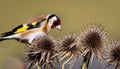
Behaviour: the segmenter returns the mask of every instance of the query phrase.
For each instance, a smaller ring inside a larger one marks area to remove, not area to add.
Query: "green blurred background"
[[[50,32],[49,34],[52,35],[57,36],[55,37],[61,36],[67,33],[75,33],[80,32],[80,31],[83,27],[92,23],[104,25],[105,29],[115,41],[120,39],[120,31],[119,33],[120,27],[120,1],[118,0],[79,0],[33,0],[0,0],[0,33],[2,33],[10,30],[18,25],[23,23],[27,21],[29,19],[39,15],[53,13],[57,15],[61,18],[62,22],[62,30],[61,32],[55,29]],[[10,69],[9,67],[17,63],[21,63],[21,60],[22,62],[24,58],[24,54],[26,50],[26,45],[16,41],[12,40],[10,41],[5,41],[0,43],[0,65],[0,69]],[[10,65],[11,63],[12,65]]]

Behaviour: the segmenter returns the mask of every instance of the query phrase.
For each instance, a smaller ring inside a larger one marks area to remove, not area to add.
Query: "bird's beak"
[[[61,31],[61,26],[59,25],[55,27],[57,28],[57,29]]]

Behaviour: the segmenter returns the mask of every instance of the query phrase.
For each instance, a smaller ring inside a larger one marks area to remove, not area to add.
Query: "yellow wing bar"
[[[17,29],[14,33],[19,33],[27,30],[28,26],[24,26],[22,27]]]
[[[38,23],[36,22],[32,22],[32,25],[36,25]]]
[[[12,32],[16,34],[22,32],[27,31],[25,30],[29,30],[35,28],[40,27],[40,23],[39,25],[40,22],[33,22],[28,24],[24,25],[26,24],[22,25],[24,24],[20,25],[12,30]]]
[[[4,37],[15,34],[19,33],[32,29],[37,28],[41,26],[41,23],[40,25],[41,22],[31,22],[33,23],[25,24],[24,25],[22,24],[20,25],[15,28],[11,31],[10,31],[0,34],[0,37]]]
[[[12,30],[12,32],[16,34],[22,32],[23,32],[30,29],[36,28],[37,22],[33,22],[25,25],[20,25]]]

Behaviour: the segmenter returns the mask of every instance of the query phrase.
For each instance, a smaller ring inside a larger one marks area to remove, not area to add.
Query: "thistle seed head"
[[[25,62],[27,66],[28,69],[33,69],[37,67],[37,66],[41,68],[43,67],[46,68],[53,67],[53,64],[52,66],[53,59],[51,58],[56,52],[54,48],[55,46],[53,41],[54,40],[49,37],[45,36],[46,37],[40,37],[35,39],[29,48],[26,54],[26,58]]]
[[[105,48],[109,42],[109,38],[107,33],[105,31],[104,33],[104,28],[103,28],[99,25],[92,25],[88,26],[85,30],[82,31],[78,38],[78,41],[81,48],[82,46],[82,49],[83,55],[87,54],[88,51],[91,51],[92,52],[92,56],[95,55],[98,59],[98,60],[102,59],[102,56],[101,51],[102,53],[105,49]]]
[[[119,68],[117,67],[120,66],[120,42],[118,41],[112,41],[109,47],[107,48],[106,59],[109,64],[115,64],[116,65],[115,69]]]

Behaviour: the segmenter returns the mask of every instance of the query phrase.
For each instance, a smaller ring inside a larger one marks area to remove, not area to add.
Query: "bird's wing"
[[[20,25],[12,30],[12,32],[16,33],[14,34],[18,33],[23,32],[27,30],[30,30],[31,29],[40,27],[42,22],[45,20],[46,20],[46,15],[40,15],[42,16],[38,16],[31,19],[24,23],[25,24]]]
[[[24,31],[36,28],[41,27],[41,23],[46,19],[44,19],[39,22],[33,22],[28,24],[24,24],[20,25],[12,30],[12,32],[16,34],[21,32],[25,32]]]
[[[40,27],[42,22],[45,20],[46,20],[46,16],[44,15],[40,16],[39,16],[31,19],[26,22],[25,23],[18,26],[11,31],[7,32],[1,34],[2,37],[11,35],[23,32],[27,30],[30,30],[31,29]]]

